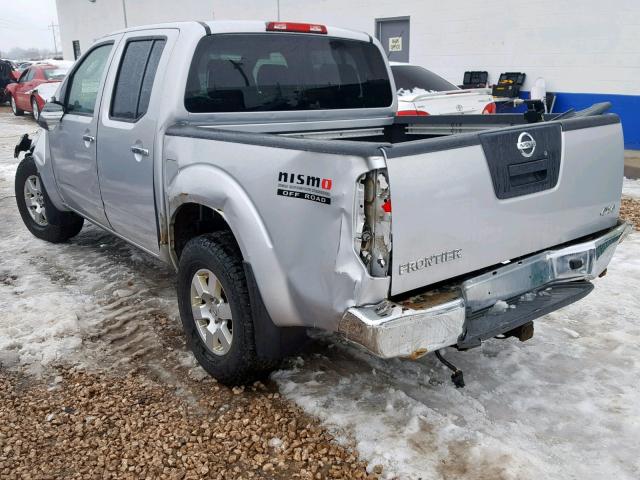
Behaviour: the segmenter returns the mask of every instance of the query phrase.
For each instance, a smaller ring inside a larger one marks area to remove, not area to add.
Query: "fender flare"
[[[169,221],[168,232],[171,260],[177,268],[178,261],[174,247],[174,227],[176,215],[182,205],[189,203],[193,203],[205,206],[220,214],[233,234],[240,248],[244,262],[250,264],[269,316],[277,326],[297,326],[301,323],[295,318],[291,318],[291,312],[296,311],[289,289],[287,276],[275,254],[271,237],[256,207],[247,193],[237,181],[223,169],[207,164],[191,164],[180,169],[171,180],[166,189],[166,198]]]
[[[38,136],[34,141],[35,145],[32,155],[44,186],[47,192],[48,197],[53,207],[62,212],[67,212],[71,211],[66,206],[63,198],[60,193],[53,169],[51,153],[50,154],[48,132],[40,128]]]

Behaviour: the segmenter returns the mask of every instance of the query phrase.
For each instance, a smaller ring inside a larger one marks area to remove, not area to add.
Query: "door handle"
[[[87,134],[84,134],[82,137],[85,142],[91,142],[89,143],[95,142],[95,137]]]
[[[149,150],[145,148],[139,146],[133,145],[135,146],[131,146],[131,151],[135,154],[136,154],[144,156],[149,156]]]

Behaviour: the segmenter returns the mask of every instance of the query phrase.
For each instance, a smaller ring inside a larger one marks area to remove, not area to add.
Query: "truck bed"
[[[264,133],[232,130],[200,124],[183,124],[170,127],[165,134],[311,153],[364,158],[372,164],[386,166],[392,201],[392,237],[391,294],[396,295],[505,262],[612,227],[616,223],[622,182],[623,152],[621,129],[617,115],[603,114],[564,118],[529,124],[519,115],[404,117],[377,128],[367,127],[359,137],[356,130],[291,132],[287,131]],[[516,146],[523,132],[536,137],[537,144],[531,157],[521,155]]]

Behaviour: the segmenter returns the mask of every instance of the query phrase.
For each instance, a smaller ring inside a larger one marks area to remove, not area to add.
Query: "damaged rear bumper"
[[[417,357],[447,346],[470,348],[480,345],[481,341],[512,330],[534,319],[574,302],[587,295],[593,288],[589,281],[599,276],[607,267],[619,242],[631,231],[631,225],[620,221],[616,226],[587,240],[550,250],[521,259],[467,280],[451,290],[425,293],[401,302],[385,301],[377,305],[349,308],[339,323],[339,333],[347,339],[364,347],[381,358],[404,357]]]

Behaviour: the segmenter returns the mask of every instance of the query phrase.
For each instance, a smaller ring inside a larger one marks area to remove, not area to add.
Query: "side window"
[[[128,42],[125,48],[115,84],[110,114],[113,119],[129,121],[136,121],[146,113],[148,106],[154,79],[166,40],[162,39],[146,39],[142,40],[133,40]]]
[[[106,44],[96,48],[90,52],[73,74],[68,92],[68,96],[66,100],[66,108],[69,113],[92,115],[95,107],[98,92],[109,54],[112,48],[112,44]]]
[[[30,80],[31,79],[30,76],[32,77],[32,70],[33,69],[29,68],[22,73],[18,81],[18,83],[24,83]]]

